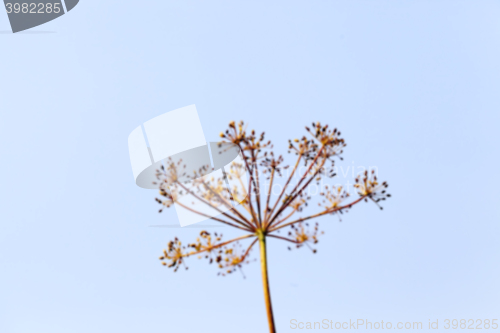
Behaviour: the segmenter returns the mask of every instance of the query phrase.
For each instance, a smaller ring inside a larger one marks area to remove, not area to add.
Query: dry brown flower
[[[305,192],[312,182],[319,183],[322,177],[335,177],[335,158],[340,159],[346,144],[339,131],[317,122],[306,128],[306,135],[288,141],[288,152],[296,155],[296,161],[285,179],[282,174],[290,167],[283,165],[284,159],[282,155],[276,156],[272,151],[273,146],[270,141],[265,139],[265,132],[258,135],[254,130],[248,131],[243,121],[237,123],[230,121],[228,129],[220,134],[223,143],[231,143],[239,147],[242,153],[243,163],[233,163],[225,175],[226,179],[216,179],[210,176],[200,177],[209,174],[209,167],[203,167],[190,176],[192,186],[188,187],[178,181],[180,177],[187,177],[181,161],[174,163],[170,161],[157,172],[160,197],[155,200],[162,205],[160,212],[165,208],[171,207],[174,203],[201,215],[229,226],[245,231],[243,236],[224,241],[221,234],[202,231],[196,241],[184,247],[177,238],[169,242],[160,259],[164,265],[176,271],[183,265],[187,270],[185,259],[192,256],[207,259],[210,264],[215,263],[220,270],[219,275],[230,274],[248,263],[251,250],[255,244],[259,244],[264,295],[270,332],[276,332],[272,309],[267,264],[267,250],[266,243],[269,238],[281,240],[294,244],[288,249],[306,247],[316,252],[314,246],[318,243],[319,227],[318,221],[311,226],[306,221],[328,215],[345,213],[355,205],[363,201],[374,201],[381,209],[380,202],[391,196],[385,191],[388,186],[386,182],[379,183],[374,172],[365,172],[356,178],[355,185],[358,197],[353,200],[345,188],[326,185],[320,193],[321,202],[311,207],[320,207],[310,214],[302,217],[295,217],[310,208],[309,202],[313,199]],[[200,204],[207,205],[221,213],[222,217],[212,217],[182,204],[179,199],[184,196],[191,196],[193,200]],[[282,178],[285,183],[277,195],[272,194],[272,189],[278,178]],[[290,228],[286,237],[278,234],[284,228]],[[225,184],[228,179],[239,185],[230,187]],[[299,166],[306,169],[300,175]],[[241,245],[248,240],[248,245]],[[245,177],[249,183],[244,182]]]

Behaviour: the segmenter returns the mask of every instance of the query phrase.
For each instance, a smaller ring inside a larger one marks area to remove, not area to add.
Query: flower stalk
[[[261,232],[259,232],[258,236],[260,248],[260,257],[262,278],[264,297],[268,321],[269,331],[274,333],[276,332],[273,313],[270,291],[269,282],[268,270],[267,257],[266,236]]]

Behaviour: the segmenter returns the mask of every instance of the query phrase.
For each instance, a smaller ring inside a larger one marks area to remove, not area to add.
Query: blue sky
[[[207,263],[190,260],[190,270],[174,273],[160,265],[158,255],[174,235],[188,242],[194,239],[199,229],[150,228],[150,225],[177,223],[174,211],[158,214],[153,192],[134,185],[127,149],[127,135],[141,123],[170,110],[196,103],[207,140],[215,140],[230,120],[246,120],[254,129],[267,131],[277,150],[286,153],[286,140],[302,135],[304,126],[316,120],[340,128],[347,143],[344,165],[377,166],[380,178],[389,182],[392,196],[382,212],[373,204],[362,205],[339,220],[329,217],[318,220],[325,231],[315,255],[306,250],[289,252],[282,242],[271,242],[269,252],[271,290],[279,333],[290,330],[290,320],[307,321],[363,319],[398,322],[455,319],[499,319],[499,198],[498,158],[500,111],[500,3],[496,1],[159,1],[132,2],[84,0],[67,15],[30,31],[38,33],[9,34],[7,14],[0,15],[1,64],[0,99],[0,146],[2,179],[0,189],[0,331],[9,333],[124,332],[266,332],[266,321],[258,263],[245,267],[246,280],[238,275],[221,278]],[[223,228],[225,235],[239,234]]]

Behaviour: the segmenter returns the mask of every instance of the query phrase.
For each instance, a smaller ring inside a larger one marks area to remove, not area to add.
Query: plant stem
[[[258,235],[260,247],[261,266],[262,274],[263,285],[265,304],[266,302],[266,308],[268,320],[269,329],[270,333],[275,333],[276,331],[274,321],[270,292],[269,284],[267,263],[266,244],[266,237],[264,233],[258,231]]]

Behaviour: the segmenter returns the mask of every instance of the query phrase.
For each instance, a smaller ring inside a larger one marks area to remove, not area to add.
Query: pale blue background
[[[246,280],[239,274],[223,278],[207,263],[190,260],[190,270],[174,273],[161,266],[157,258],[169,239],[176,235],[187,242],[199,231],[148,227],[156,224],[177,223],[174,211],[158,214],[153,192],[135,187],[128,158],[127,135],[139,124],[169,110],[196,103],[207,140],[215,140],[228,121],[244,119],[257,129],[267,131],[279,150],[285,152],[287,139],[300,135],[305,124],[319,120],[340,128],[348,143],[345,163],[378,166],[380,177],[389,181],[393,197],[381,212],[372,204],[365,204],[349,213],[340,224],[335,217],[320,220],[325,231],[315,256],[306,249],[290,253],[283,242],[272,242],[270,250],[270,278],[278,331],[290,331],[290,319],[309,321],[367,318],[373,321],[421,321],[426,325],[429,319],[500,319],[499,219],[500,29],[500,1],[315,1],[111,1],[84,0],[69,14],[23,34],[10,35],[7,14],[1,14],[0,147],[0,333],[139,332],[267,332],[258,263],[245,267]]]

